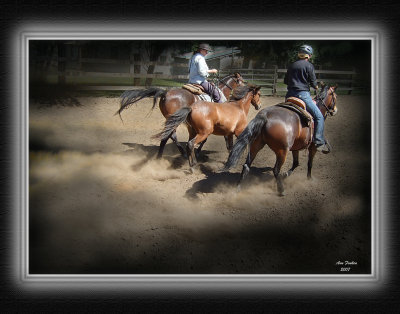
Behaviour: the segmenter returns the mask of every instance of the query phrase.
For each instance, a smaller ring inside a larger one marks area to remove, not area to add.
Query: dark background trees
[[[56,40],[31,40],[29,44],[29,68],[30,72],[31,96],[37,93],[44,96],[42,87],[49,83],[49,74],[53,77],[51,84],[63,85],[60,92],[71,91],[64,88],[68,81],[65,73],[69,71],[124,73],[118,82],[117,75],[113,76],[108,74],[102,82],[106,85],[124,85],[135,86],[142,85],[149,86],[155,84],[151,76],[144,78],[142,74],[155,75],[155,63],[168,65],[181,63],[181,66],[172,66],[168,73],[172,75],[187,75],[187,59],[179,57],[183,54],[190,55],[201,41],[189,40],[76,40],[72,41]],[[312,61],[317,70],[355,71],[357,84],[365,90],[369,90],[371,78],[371,42],[367,40],[223,40],[209,40],[209,44],[214,47],[238,48],[241,54],[234,54],[243,58],[241,68],[270,69],[275,67],[284,69],[297,58],[298,48],[303,44],[310,44],[314,50]],[[73,77],[73,87],[82,84],[95,84],[101,75],[93,75],[87,82],[83,82],[81,78]],[[209,66],[219,68],[220,64],[216,58],[208,61]],[[100,59],[111,60],[104,64]],[[328,79],[321,74],[319,79]],[[107,82],[107,77],[112,78]],[[44,90],[56,90],[47,88]]]

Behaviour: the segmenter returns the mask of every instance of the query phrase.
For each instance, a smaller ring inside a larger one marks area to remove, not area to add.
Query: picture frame
[[[113,31],[103,27],[95,31],[84,31],[78,26],[64,26],[48,32],[44,26],[33,30],[25,26],[15,32],[14,50],[16,57],[13,66],[17,75],[13,81],[15,93],[14,108],[15,130],[18,140],[13,148],[19,167],[15,167],[13,173],[18,179],[14,192],[15,213],[14,221],[15,239],[13,245],[15,249],[12,263],[15,267],[15,278],[19,278],[23,289],[33,290],[57,286],[68,291],[87,289],[102,291],[116,288],[123,292],[133,288],[145,291],[149,286],[174,291],[187,289],[184,287],[205,287],[212,290],[246,289],[259,291],[280,292],[292,289],[299,291],[317,291],[321,293],[321,286],[326,290],[325,294],[336,293],[344,290],[358,295],[360,287],[373,290],[379,288],[386,274],[384,265],[388,262],[383,250],[385,239],[381,232],[386,222],[382,210],[385,206],[381,193],[384,185],[381,146],[383,114],[382,107],[378,105],[385,97],[381,87],[386,83],[382,74],[387,66],[380,57],[386,44],[381,34],[381,30],[374,25],[368,26],[338,26],[333,28],[329,24],[316,31],[312,28],[304,28],[300,33],[293,27],[278,29],[264,23],[250,23],[244,27],[220,27],[211,23],[203,27],[199,32],[195,26],[187,26],[183,32],[181,27],[172,23],[166,23],[162,25],[141,24],[135,25],[134,31],[123,27],[116,27]],[[29,71],[29,40],[64,40],[196,40],[200,41],[224,39],[231,40],[366,40],[371,42],[371,143],[372,147],[371,184],[371,274],[355,275],[342,274],[326,275],[270,275],[266,274],[248,275],[195,275],[112,275],[33,275],[29,273],[29,253],[28,249],[29,237],[29,172],[29,118],[26,113],[29,105]]]

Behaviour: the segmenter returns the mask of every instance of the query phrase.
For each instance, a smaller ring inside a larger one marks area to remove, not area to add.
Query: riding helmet
[[[299,49],[299,53],[305,53],[311,55],[313,54],[313,48],[311,46],[307,45],[302,45]]]

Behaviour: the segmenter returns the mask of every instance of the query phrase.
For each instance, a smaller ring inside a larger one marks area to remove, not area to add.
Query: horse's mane
[[[327,95],[328,89],[329,91],[329,87],[328,85],[324,85],[321,90],[319,94],[318,92],[317,99],[320,100],[324,100]]]
[[[253,90],[258,86],[256,86],[252,84],[247,84],[249,85],[238,86],[234,89],[232,94],[230,98],[230,101],[236,101],[241,99],[246,96],[249,91]]]

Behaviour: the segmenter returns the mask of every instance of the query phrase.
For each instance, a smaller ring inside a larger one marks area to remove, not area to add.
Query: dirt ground
[[[223,137],[211,136],[205,145],[199,164],[193,173],[172,142],[167,143],[163,159],[155,159],[159,143],[150,137],[160,131],[165,120],[158,108],[151,113],[152,100],[146,99],[122,113],[123,122],[114,114],[119,107],[119,98],[81,97],[76,104],[51,106],[31,102],[29,110],[29,135],[30,139],[29,170],[29,265],[31,274],[300,274],[368,274],[371,270],[371,194],[370,102],[366,96],[338,95],[338,115],[327,119],[325,133],[334,150],[328,155],[318,153],[314,161],[313,180],[306,180],[307,152],[300,152],[300,165],[292,176],[285,181],[286,196],[278,197],[273,173],[263,168],[273,166],[275,159],[270,148],[264,148],[257,156],[241,192],[237,193],[235,188],[245,156],[236,168],[227,173],[218,173],[228,156]],[[283,97],[262,97],[262,108],[282,102]],[[178,137],[182,143],[187,139],[187,131],[182,125],[178,130]],[[291,166],[292,159],[290,155],[284,166],[283,172]],[[258,113],[251,106],[248,121]],[[347,261],[352,262],[350,266],[339,264]]]

